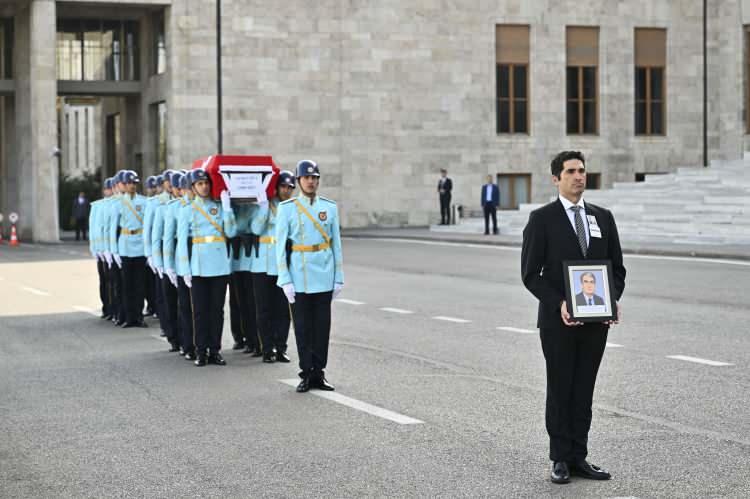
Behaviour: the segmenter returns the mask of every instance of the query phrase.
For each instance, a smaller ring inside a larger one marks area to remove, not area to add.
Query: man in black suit
[[[566,305],[563,262],[567,260],[610,260],[613,272],[612,279],[615,299],[619,301],[624,289],[626,272],[614,217],[609,210],[584,202],[582,196],[586,186],[585,158],[579,151],[564,151],[557,155],[551,163],[552,180],[559,192],[558,199],[532,212],[523,233],[522,260],[522,277],[524,284],[539,301],[538,322],[547,375],[546,426],[550,440],[550,458],[553,462],[551,480],[555,483],[569,483],[571,474],[604,481],[612,477],[608,472],[586,461],[588,437],[592,414],[592,399],[596,377],[606,344],[608,328],[619,321],[603,323],[582,323],[572,320]]]
[[[487,183],[482,188],[481,197],[480,201],[484,211],[485,229],[484,234],[489,236],[489,219],[492,218],[493,234],[498,234],[496,211],[499,204],[499,189],[497,185],[492,182],[492,176],[487,174]]]
[[[83,240],[87,240],[88,220],[90,209],[90,204],[84,192],[80,192],[77,198],[73,201],[72,210],[72,216],[75,221],[75,225],[76,241],[80,240],[81,233],[83,237]]]
[[[576,306],[605,305],[604,299],[601,297],[595,294],[596,280],[594,273],[590,272],[583,272],[580,277],[582,291],[575,296]]]
[[[447,177],[447,169],[440,169],[441,177],[438,183],[437,189],[439,194],[441,217],[441,221],[440,225],[448,225],[450,222],[450,203],[451,199],[452,183],[451,179]]]

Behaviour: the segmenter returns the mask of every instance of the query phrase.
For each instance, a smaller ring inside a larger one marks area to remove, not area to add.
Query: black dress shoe
[[[206,366],[207,362],[207,359],[205,354],[200,354],[202,355],[198,355],[197,359],[195,360],[194,365],[199,367]]]
[[[180,351],[180,347],[175,343],[174,342],[170,342],[170,347],[168,351],[168,352],[173,353],[171,352],[176,352]]]
[[[125,321],[123,320],[117,320],[115,321],[113,320],[116,326],[117,326],[121,327],[125,325]]]
[[[254,349],[251,355],[251,357],[255,358],[256,357],[262,357],[263,355],[263,353],[260,347],[254,347]]]
[[[184,356],[186,353],[186,351],[182,348],[184,347],[180,346],[179,351],[180,352],[178,352],[180,356]]]
[[[324,391],[333,391],[335,390],[334,386],[327,382],[327,380],[323,377],[311,380],[310,383],[311,388],[315,388]]]
[[[291,362],[290,358],[289,357],[286,353],[285,351],[277,351],[276,356],[276,361],[279,362],[283,363],[287,363]]]
[[[242,350],[245,346],[244,342],[235,342],[232,348],[232,350]]]
[[[276,357],[274,353],[273,352],[263,353],[263,362],[266,363],[273,363],[276,361]]]
[[[147,328],[148,326],[146,323],[141,320],[141,321],[130,322],[126,323],[121,327],[126,328],[132,328],[136,327],[141,328]]]
[[[214,354],[210,354],[208,357],[208,363],[221,366],[225,366],[227,364],[220,353],[216,353]]]
[[[296,388],[296,392],[301,393],[302,393],[306,392],[310,390],[310,382],[309,378],[303,378],[300,382]]]
[[[162,329],[160,332],[160,337],[165,337],[167,336],[165,332]]]
[[[185,360],[192,361],[196,360],[196,356],[195,352],[191,351],[187,351],[184,356]]]
[[[584,460],[573,463],[569,463],[570,473],[572,475],[594,480],[607,480],[611,479],[611,474],[605,470],[595,465],[593,465]]]
[[[552,483],[559,484],[566,484],[570,482],[570,472],[567,463],[561,461],[557,461],[553,463],[550,479]]]

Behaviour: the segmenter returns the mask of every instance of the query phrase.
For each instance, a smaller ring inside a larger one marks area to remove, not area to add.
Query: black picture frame
[[[617,307],[614,295],[614,285],[612,279],[612,266],[610,260],[576,260],[576,261],[563,261],[563,272],[565,280],[566,304],[572,320],[579,322],[605,322],[617,319]],[[593,282],[593,290],[589,288]],[[588,289],[590,294],[585,293]]]

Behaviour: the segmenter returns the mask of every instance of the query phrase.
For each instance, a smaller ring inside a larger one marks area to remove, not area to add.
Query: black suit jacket
[[[445,180],[445,184],[443,186],[444,193],[440,193],[442,194],[440,195],[449,196],[451,195],[452,187],[452,180],[446,176]],[[440,183],[440,179],[438,182],[437,189],[439,193],[441,188]]]
[[[588,304],[584,296],[583,292],[582,292],[575,295],[576,306],[587,306]],[[595,294],[591,296],[595,305],[605,305],[604,299]]]
[[[589,203],[585,203],[586,214],[595,216],[601,231],[602,238],[591,237],[586,258],[582,254],[575,231],[566,214],[562,204],[559,199],[533,211],[524,230],[521,261],[523,283],[539,301],[537,326],[541,328],[564,328],[560,315],[560,304],[565,298],[565,283],[563,271],[563,260],[611,260],[613,274],[611,278],[614,290],[614,299],[619,300],[624,290],[626,270],[624,266],[619,238],[614,218],[610,211]]]

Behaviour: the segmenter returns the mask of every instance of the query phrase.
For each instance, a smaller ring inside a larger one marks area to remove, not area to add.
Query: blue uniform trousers
[[[108,281],[108,272],[107,263],[97,259],[97,268],[99,279],[99,289],[100,299],[102,303],[102,318],[111,315],[110,308],[110,291]]]
[[[290,321],[290,312],[288,302],[281,288],[276,285],[277,276],[263,273],[252,273],[252,277],[257,310],[257,317],[258,327],[263,353],[270,353],[275,348],[277,352],[286,352]]]
[[[220,352],[224,315],[223,311],[225,301],[228,276],[203,277],[197,276],[192,277],[192,287],[191,292],[192,296],[196,354],[202,355],[206,353],[215,354]]]
[[[298,352],[301,378],[308,377],[313,380],[320,379],[324,376],[324,370],[327,364],[331,319],[331,311],[332,291],[317,293],[295,293],[295,303],[291,305],[294,323],[295,334]]]
[[[134,324],[143,321],[143,312],[145,285],[146,257],[121,257],[122,261],[122,300],[124,308],[124,319],[127,324]]]
[[[177,320],[180,338],[182,343],[183,350],[188,353],[195,352],[194,323],[193,320],[193,307],[192,302],[191,289],[187,287],[182,277],[178,276],[177,301]]]
[[[110,290],[111,315],[116,322],[125,323],[125,309],[122,298],[122,270],[113,262],[112,266],[108,269],[109,279],[108,279]]]
[[[161,288],[159,292],[162,298],[161,303],[161,308],[157,311],[161,327],[170,343],[183,346],[182,339],[180,333],[180,326],[178,317],[177,290],[165,274],[161,279],[157,278],[157,282]]]
[[[233,338],[236,343],[244,344],[254,350],[260,349],[256,311],[256,304],[252,281],[252,276],[250,272],[242,271],[235,271],[230,276],[229,282],[230,290],[230,325]]]

